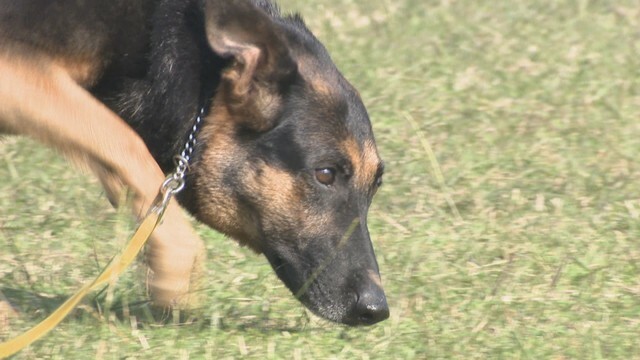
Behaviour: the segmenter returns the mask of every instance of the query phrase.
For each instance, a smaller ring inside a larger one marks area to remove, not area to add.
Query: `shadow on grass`
[[[105,289],[86,297],[66,318],[80,320],[88,315],[101,321],[109,320],[110,321],[131,322],[131,318],[142,319],[138,323],[140,327],[149,324],[160,325],[174,320],[161,310],[152,307],[147,299],[130,303],[121,298],[115,298],[109,302],[119,305],[107,306],[106,293]],[[53,295],[38,293],[29,289],[3,288],[0,290],[10,305],[17,313],[19,317],[25,320],[29,318],[35,321],[43,319],[51,314],[74,294],[63,294]]]
[[[251,330],[266,333],[280,333],[284,331],[291,333],[300,333],[308,331],[309,318],[305,315],[293,325],[290,320],[278,317],[269,311],[258,316],[254,315],[248,316],[244,314],[242,306],[232,306],[226,307],[224,312],[212,316],[203,308],[188,310],[175,310],[153,306],[148,299],[130,301],[124,296],[115,295],[113,299],[107,301],[107,293],[106,288],[87,297],[66,317],[66,321],[70,320],[81,321],[88,316],[99,321],[141,329],[163,327],[190,327],[200,330],[210,329],[214,328],[223,331],[242,332]],[[29,289],[3,288],[0,290],[11,306],[22,320],[33,321],[42,321],[74,294],[57,295],[41,294]]]
[[[2,288],[0,291],[15,311],[21,314],[37,314],[38,316],[43,313],[48,314],[52,312],[60,306],[69,297],[65,295],[44,295],[36,293],[32,290],[9,288]]]

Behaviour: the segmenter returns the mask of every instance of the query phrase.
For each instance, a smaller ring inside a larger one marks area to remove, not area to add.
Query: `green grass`
[[[550,1],[319,0],[305,3],[281,0],[282,8],[302,11],[309,24],[330,50],[336,63],[360,91],[370,112],[380,149],[388,167],[384,185],[371,208],[370,226],[391,308],[391,319],[372,328],[351,329],[322,322],[308,315],[277,280],[265,260],[202,226],[198,228],[208,245],[206,300],[195,324],[155,323],[145,312],[141,264],[133,267],[108,294],[87,300],[51,334],[18,355],[17,359],[46,358],[58,359],[87,358],[107,359],[330,358],[478,358],[629,359],[640,355],[640,73],[640,5],[635,1],[566,0]],[[85,282],[92,278],[124,242],[132,226],[128,216],[112,211],[95,180],[80,174],[55,155],[29,141],[6,139],[0,145],[0,288],[21,312],[8,333],[14,335],[36,323]]]

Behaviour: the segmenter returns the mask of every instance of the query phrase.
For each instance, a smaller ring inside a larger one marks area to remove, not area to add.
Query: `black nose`
[[[356,294],[357,300],[352,307],[347,315],[347,319],[346,323],[350,325],[372,325],[388,318],[389,316],[389,310],[384,291],[379,287],[373,285],[363,289],[359,289]]]

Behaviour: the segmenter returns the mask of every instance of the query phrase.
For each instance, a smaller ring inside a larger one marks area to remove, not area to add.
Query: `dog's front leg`
[[[147,277],[150,294],[155,305],[160,307],[187,308],[193,308],[199,304],[197,293],[198,285],[203,276],[204,270],[204,259],[206,255],[203,242],[195,232],[173,198],[165,214],[165,219],[152,234],[146,249],[149,272]],[[96,162],[88,164],[101,182],[111,202],[116,206],[123,197],[125,189],[122,182],[118,176]],[[133,211],[139,217],[144,216],[144,203],[133,200]]]
[[[136,215],[143,216],[153,201],[164,179],[164,175],[142,140],[128,125],[73,80],[66,68],[54,65],[49,61],[32,61],[0,55],[0,127],[14,133],[29,136],[59,150],[77,161],[86,163],[94,170],[113,199],[117,198],[123,186],[133,191],[133,210]],[[197,258],[202,255],[203,245],[176,202],[172,201],[166,212],[164,221],[157,229],[150,243],[149,250],[150,257],[149,261],[152,271],[151,292],[159,305],[185,304],[185,296],[189,290],[189,281]]]
[[[198,288],[204,273],[204,261],[205,253],[204,244],[188,224],[164,222],[153,234],[147,250],[147,258],[150,270],[149,289],[155,304],[160,306],[178,308],[193,308],[199,305]],[[176,205],[173,209],[179,209]]]

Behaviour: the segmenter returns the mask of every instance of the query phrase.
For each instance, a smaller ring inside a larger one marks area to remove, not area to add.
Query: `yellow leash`
[[[175,185],[165,180],[161,193],[155,201],[153,206],[119,256],[111,261],[108,266],[104,269],[94,281],[85,285],[75,294],[66,301],[57,309],[45,319],[35,326],[24,333],[6,342],[0,344],[0,359],[3,359],[16,353],[40,338],[57,326],[76,306],[85,296],[89,292],[115,279],[135,258],[160,222],[164,211],[169,203],[170,198],[175,192],[175,188],[170,187]],[[167,183],[169,187],[167,192]]]
[[[175,170],[165,180],[161,187],[158,195],[148,213],[119,257],[115,258],[100,274],[93,282],[84,286],[43,321],[24,333],[6,342],[0,344],[0,360],[12,355],[39,339],[54,328],[69,314],[88,292],[116,278],[133,261],[162,219],[162,216],[170,201],[171,197],[181,191],[185,185],[185,175],[189,169],[189,163],[197,141],[196,136],[205,114],[204,105],[199,111],[181,154],[175,157]]]
[[[154,230],[159,223],[161,218],[161,214],[153,211],[148,214],[140,225],[120,256],[112,261],[93,282],[89,283],[84,286],[44,320],[26,332],[6,342],[0,344],[0,358],[5,358],[14,354],[43,336],[59,324],[76,306],[85,296],[89,292],[117,277],[135,258]]]

